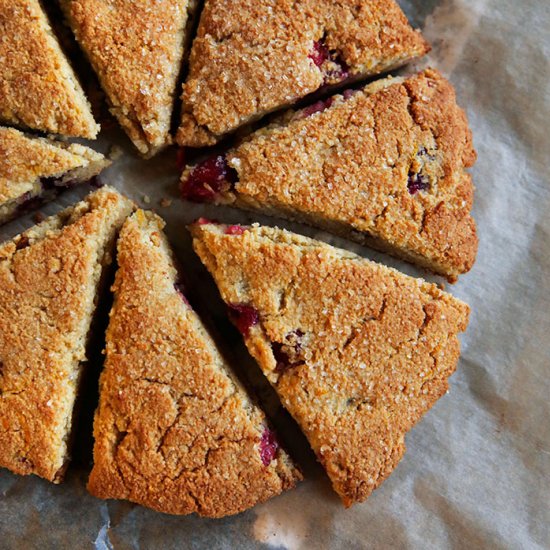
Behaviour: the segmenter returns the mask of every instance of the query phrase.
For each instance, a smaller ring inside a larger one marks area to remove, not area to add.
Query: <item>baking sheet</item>
[[[98,549],[253,548],[550,548],[550,368],[550,173],[547,160],[550,149],[550,3],[545,0],[419,0],[401,2],[414,24],[423,27],[434,48],[427,61],[444,72],[456,85],[460,103],[467,108],[480,160],[472,171],[477,188],[474,210],[481,241],[476,267],[449,290],[473,306],[471,325],[462,339],[462,358],[448,393],[407,436],[408,452],[392,476],[364,503],[344,511],[295,426],[275,402],[235,331],[229,328],[213,286],[191,250],[184,224],[202,214],[225,221],[250,221],[252,217],[230,209],[184,204],[175,198],[175,152],[171,150],[148,162],[137,159],[123,134],[115,130],[99,142],[103,149],[112,140],[123,146],[124,156],[104,174],[104,181],[121,189],[146,207],[154,207],[168,221],[167,232],[188,275],[197,308],[210,313],[219,331],[219,337],[242,372],[258,384],[278,425],[289,436],[291,449],[304,467],[306,480],[296,489],[236,517],[220,520],[165,516],[129,503],[98,501],[86,493],[85,484],[89,468],[89,433],[79,435],[75,462],[64,485],[54,486],[37,478],[22,478],[0,470],[0,549],[94,548]],[[278,221],[279,225],[332,242],[418,275],[417,269],[312,229]],[[48,215],[88,191],[81,188],[42,210]],[[1,229],[0,238],[7,238],[32,221],[30,217]],[[173,197],[172,206],[159,207],[160,198]],[[274,220],[255,215],[254,220],[273,224]]]

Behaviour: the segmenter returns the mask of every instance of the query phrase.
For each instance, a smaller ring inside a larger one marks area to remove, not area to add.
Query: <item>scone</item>
[[[382,73],[425,54],[430,48],[419,32],[412,29],[395,0],[261,0],[243,2],[238,0],[206,0],[190,56],[188,77],[184,85],[182,120],[176,139],[180,145],[198,147],[212,144],[244,124],[260,118],[268,113],[289,105],[320,88]]]
[[[191,226],[195,250],[214,278],[234,323],[243,335],[248,349],[306,436],[345,505],[365,500],[395,468],[405,451],[404,435],[448,389],[448,378],[455,369],[459,356],[458,334],[467,328],[469,307],[433,285],[320,242],[277,229],[256,226],[248,227],[219,225],[203,222]]]
[[[0,466],[22,475],[34,474],[56,483],[61,481],[69,458],[69,442],[73,412],[81,375],[86,359],[85,351],[91,321],[95,309],[100,278],[105,265],[109,263],[116,234],[132,208],[132,203],[113,189],[104,188],[88,196],[85,200],[36,226],[0,246]]]
[[[164,224],[155,214],[138,211],[124,225],[118,243],[118,268],[114,288],[114,301],[107,333],[105,368],[100,378],[100,401],[94,424],[94,464],[88,485],[90,492],[100,498],[126,499],[165,513],[176,514],[197,513],[204,516],[220,517],[240,512],[293,486],[301,477],[287,454],[281,449],[262,412],[249,398],[218,351],[214,342],[187,301],[166,239],[162,231]]]
[[[189,15],[196,8],[196,0],[113,0],[61,0],[60,2],[75,36],[89,59],[107,96],[111,111],[140,152],[150,157],[171,141],[169,134],[172,112],[177,93],[176,89],[185,45],[187,41]]]
[[[7,222],[18,215],[54,198],[63,190],[91,180],[111,163],[100,153],[79,144],[72,144],[26,135],[17,130],[0,126],[0,224]]]
[[[0,0],[0,122],[60,135],[93,139],[99,131],[99,127],[94,120],[90,106],[74,73],[62,51],[38,0]]]
[[[453,86],[432,68],[406,79],[390,78],[373,83],[362,90],[346,92],[287,115],[279,122],[258,131],[224,156],[213,156],[201,164],[185,169],[181,179],[182,197],[192,200],[234,204],[247,209],[255,209],[315,225],[418,264],[453,281],[471,268],[475,260],[478,242],[475,223],[470,213],[473,199],[473,184],[466,168],[472,166],[476,158],[465,113],[457,106]]]

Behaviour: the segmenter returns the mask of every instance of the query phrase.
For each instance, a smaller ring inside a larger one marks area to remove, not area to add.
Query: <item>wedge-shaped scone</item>
[[[404,435],[448,388],[448,378],[455,369],[459,355],[458,333],[467,329],[469,307],[431,284],[319,242],[278,229],[197,223],[192,228],[195,250],[216,281],[233,321],[243,334],[248,348],[279,395],[282,402],[299,424],[346,506],[365,499],[392,471],[405,452]]]
[[[239,0],[206,0],[190,56],[189,75],[183,89],[183,106],[182,121],[176,138],[179,144],[193,147],[213,144],[229,132],[272,111],[291,104],[321,87],[374,75],[399,66],[426,53],[430,48],[419,32],[412,29],[395,0],[261,0],[244,2]]]
[[[338,95],[286,116],[285,121],[260,130],[225,156],[213,157],[184,171],[181,182],[182,195],[191,200],[234,204],[243,208],[256,209],[312,224],[391,253],[443,275],[451,281],[470,269],[475,260],[478,242],[475,223],[470,214],[473,198],[473,184],[466,168],[472,166],[476,157],[465,114],[457,105],[453,88],[437,71],[428,70],[406,80],[389,78],[375,83],[360,91]]]
[[[90,106],[76,77],[61,49],[38,0],[0,0],[0,122],[61,135],[94,139],[99,131],[99,127],[94,120]]]
[[[101,498],[127,499],[165,513],[178,514],[197,513],[204,516],[217,517],[238,513],[293,486],[301,477],[288,456],[278,445],[263,413],[251,400],[232,373],[196,314],[185,299],[168,243],[162,232],[164,222],[154,214],[138,211],[125,223],[118,244],[118,270],[114,287],[115,298],[107,334],[106,363],[100,382],[100,402],[94,425],[94,465],[88,486],[91,493]]]
[[[63,190],[91,180],[111,163],[100,153],[79,144],[72,144],[26,135],[17,130],[0,126],[0,225],[22,213],[56,197]]]
[[[91,320],[95,309],[100,278],[105,265],[109,263],[116,233],[131,210],[132,203],[112,189],[105,188],[88,196],[85,200],[36,226],[0,246],[0,465],[18,474],[35,474],[53,482],[60,482],[67,464],[73,412],[83,365],[86,360],[85,352]]]
[[[77,0],[61,0],[61,4],[76,37],[91,62],[110,103],[111,110],[140,152],[149,157],[170,142],[169,132],[177,85],[186,40],[188,16],[195,8],[197,0]]]

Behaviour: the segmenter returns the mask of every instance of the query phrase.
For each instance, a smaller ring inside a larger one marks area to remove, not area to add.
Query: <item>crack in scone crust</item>
[[[240,512],[293,486],[300,476],[282,448],[268,467],[262,464],[259,447],[266,420],[261,410],[249,400],[243,389],[233,377],[199,319],[174,286],[178,276],[158,217],[138,211],[124,226],[118,245],[118,270],[114,287],[115,299],[107,335],[106,362],[100,383],[100,403],[94,426],[94,466],[89,483],[90,492],[98,497],[127,499],[164,512],[175,514],[198,513],[205,516],[218,517]]]
[[[321,43],[346,69],[341,73],[351,78],[381,73],[427,52],[429,48],[419,32],[412,29],[397,3],[392,0],[346,0],[337,2],[324,0],[259,0],[251,3],[234,0],[207,0],[191,52],[189,76],[184,86],[182,123],[176,140],[182,145],[201,146],[214,143],[222,136],[247,122],[283,106],[292,103],[330,81],[334,68],[334,62],[326,63],[326,68],[313,62],[315,46]]]
[[[456,367],[459,355],[458,333],[467,329],[469,307],[433,285],[318,242],[276,229],[253,226],[240,235],[226,235],[222,225],[193,225],[194,248],[213,276],[226,303],[245,303],[257,310],[260,321],[250,328],[245,339],[248,348],[305,434],[332,481],[334,487],[346,505],[365,499],[393,470],[405,451],[404,435],[448,388],[447,380]],[[287,341],[290,333],[299,334],[299,362],[279,369],[274,344]]]
[[[376,241],[372,245],[413,261],[453,281],[472,267],[476,257],[478,242],[475,223],[470,213],[473,200],[473,187],[470,175],[466,171],[476,160],[465,112],[457,105],[454,89],[437,71],[429,69],[408,79],[385,79],[347,97],[335,96],[329,107],[304,118],[302,111],[286,117],[286,122],[273,124],[255,133],[226,155],[228,165],[236,170],[238,177],[233,189],[216,197],[215,202],[234,203],[244,208],[264,210],[333,230],[355,240],[371,237]]]

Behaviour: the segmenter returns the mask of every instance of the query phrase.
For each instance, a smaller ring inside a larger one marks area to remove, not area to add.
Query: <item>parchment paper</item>
[[[269,407],[307,475],[300,487],[238,516],[222,520],[170,517],[124,502],[102,502],[86,494],[85,485],[89,468],[89,433],[79,433],[73,465],[64,484],[57,487],[39,479],[18,477],[0,470],[0,549],[95,549],[258,548],[442,548],[550,548],[550,382],[550,172],[547,165],[550,151],[550,2],[546,0],[419,0],[401,2],[414,24],[423,27],[434,48],[427,61],[447,74],[456,86],[460,103],[467,109],[480,159],[472,172],[477,188],[474,210],[481,240],[477,264],[449,290],[472,306],[472,322],[462,340],[462,357],[450,391],[407,436],[408,451],[393,475],[364,503],[345,511],[298,431],[278,405]],[[99,141],[104,150],[112,140],[124,147],[124,156],[104,174],[104,181],[118,187],[145,206],[154,207],[168,221],[167,232],[189,277],[191,292],[199,311],[209,311],[219,329],[219,336],[240,369],[257,384],[263,380],[235,331],[228,326],[213,285],[192,252],[184,224],[202,214],[226,221],[250,221],[252,217],[231,209],[187,205],[176,199],[175,151],[171,150],[148,162],[137,159],[126,138],[118,130]],[[279,225],[322,238],[417,275],[424,275],[412,267],[312,229],[254,215],[254,220]],[[43,209],[48,215],[89,190],[82,189]],[[31,217],[1,229],[0,238],[7,238],[31,223]],[[160,197],[174,197],[171,207],[159,208]],[[260,395],[271,400],[265,384]]]

